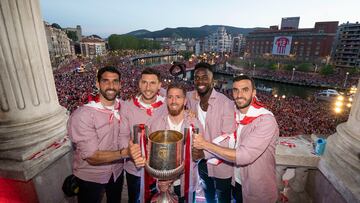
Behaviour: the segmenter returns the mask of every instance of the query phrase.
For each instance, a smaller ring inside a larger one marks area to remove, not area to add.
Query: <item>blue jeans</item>
[[[203,159],[199,161],[198,165],[198,169],[199,175],[203,183],[203,189],[205,194],[206,202],[211,203],[219,202],[222,203],[230,203],[231,201],[231,178],[223,179],[208,176],[207,164],[205,159]],[[216,202],[216,198],[217,196],[217,200]]]

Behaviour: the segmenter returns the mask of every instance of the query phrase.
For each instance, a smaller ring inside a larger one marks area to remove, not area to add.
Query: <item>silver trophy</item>
[[[176,180],[183,173],[184,169],[184,135],[176,131],[168,130],[161,130],[151,133],[147,138],[147,153],[148,155],[145,166],[145,170],[153,177],[158,179],[158,187],[160,191],[159,193],[154,195],[151,201],[152,202],[164,203],[171,202],[169,203],[178,202],[176,195],[170,193],[169,189],[175,179]],[[137,137],[139,130],[139,126],[137,124],[134,128],[134,141],[137,142]],[[144,129],[142,125],[140,129]],[[135,127],[137,129],[135,132]]]

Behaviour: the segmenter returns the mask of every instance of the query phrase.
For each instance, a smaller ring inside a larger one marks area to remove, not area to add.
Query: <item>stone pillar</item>
[[[64,138],[66,134],[66,123],[67,119],[66,110],[59,105],[51,66],[50,62],[43,21],[41,16],[39,0],[0,0],[0,121],[0,177],[27,181],[31,179],[55,161],[68,152],[71,148],[68,140]]]
[[[352,108],[347,122],[337,125],[337,132],[328,138],[325,152],[319,163],[319,169],[325,176],[335,187],[347,202],[360,202],[360,191],[359,187],[360,183],[360,115],[360,81],[359,79],[358,89],[355,95]]]

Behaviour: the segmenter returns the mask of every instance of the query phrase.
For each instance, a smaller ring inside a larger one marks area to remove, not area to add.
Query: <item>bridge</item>
[[[178,54],[178,52],[162,52],[162,53],[146,54],[138,55],[130,58],[130,61],[134,62],[135,61],[143,59],[151,58],[155,58],[169,56],[174,56]]]

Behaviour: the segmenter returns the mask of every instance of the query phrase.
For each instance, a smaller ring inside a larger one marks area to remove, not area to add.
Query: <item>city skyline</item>
[[[223,25],[246,28],[261,27],[268,27],[272,25],[281,25],[281,17],[300,17],[299,28],[310,28],[314,26],[315,22],[324,21],[339,21],[339,24],[349,22],[354,23],[360,19],[357,9],[360,7],[360,2],[355,0],[348,0],[346,4],[336,0],[321,0],[312,2],[311,0],[304,0],[300,2],[293,2],[280,0],[275,3],[262,0],[255,2],[250,2],[231,0],[221,3],[212,0],[208,1],[201,0],[194,2],[187,0],[179,2],[171,2],[160,0],[154,0],[150,2],[144,1],[120,2],[115,0],[99,1],[90,0],[86,1],[82,0],[74,1],[67,0],[59,1],[40,0],[42,16],[44,20],[50,23],[57,23],[63,27],[74,27],[77,25],[81,25],[84,35],[98,34],[102,37],[107,37],[111,34],[125,34],[135,30],[144,29],[151,31],[161,30],[166,28],[187,27],[199,27],[205,25]]]

